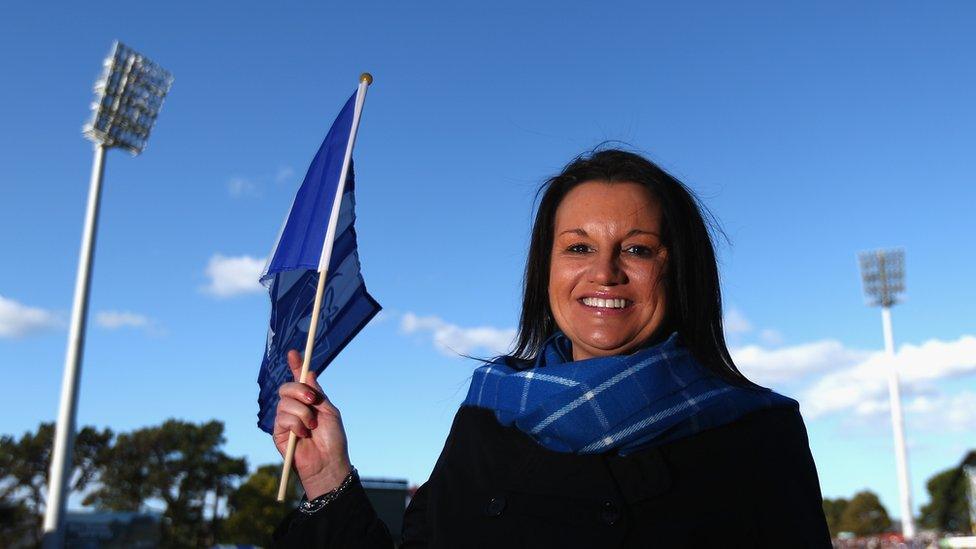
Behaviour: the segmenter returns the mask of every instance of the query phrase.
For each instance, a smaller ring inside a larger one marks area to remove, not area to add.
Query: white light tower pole
[[[898,301],[898,297],[904,290],[904,249],[878,250],[859,253],[859,259],[864,289],[870,305],[881,306],[885,347],[889,363],[888,383],[891,414],[900,497],[900,505],[902,532],[906,540],[912,540],[916,534],[911,502],[911,489],[904,433],[904,424],[901,407],[900,386],[895,360],[890,308]]]
[[[967,494],[968,496],[967,501],[969,508],[971,532],[972,534],[976,534],[976,466],[963,466],[963,470],[967,480]]]
[[[73,469],[72,461],[78,389],[85,334],[92,264],[99,210],[106,149],[117,147],[128,151],[135,156],[143,150],[164,98],[173,81],[172,75],[148,59],[119,42],[115,42],[112,51],[105,61],[103,74],[95,86],[96,100],[93,104],[93,116],[82,132],[94,143],[94,157],[76,281],[63,378],[61,398],[56,428],[44,522],[43,547],[48,548],[64,547],[63,516]]]

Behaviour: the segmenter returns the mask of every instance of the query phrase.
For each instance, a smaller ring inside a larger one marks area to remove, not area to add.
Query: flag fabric
[[[263,431],[272,432],[280,384],[293,379],[285,357],[292,348],[304,353],[319,276],[318,269],[334,200],[338,189],[343,160],[352,129],[356,98],[355,92],[345,104],[316,154],[286,218],[260,280],[269,289],[271,312],[265,352],[259,373],[258,424]],[[344,347],[382,307],[367,292],[360,270],[354,222],[354,175],[350,162],[339,213],[310,366],[310,370],[320,374]]]

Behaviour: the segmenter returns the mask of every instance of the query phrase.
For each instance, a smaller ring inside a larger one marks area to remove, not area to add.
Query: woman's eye
[[[571,253],[582,254],[587,253],[591,249],[585,244],[580,243],[578,244],[574,244],[566,248],[566,250]]]
[[[646,246],[636,245],[625,247],[624,252],[632,255],[642,257],[649,257],[654,255],[655,250]]]

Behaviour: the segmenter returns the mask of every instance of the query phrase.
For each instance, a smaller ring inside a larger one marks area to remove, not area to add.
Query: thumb
[[[293,376],[294,381],[299,382],[300,380],[303,363],[303,358],[300,352],[292,348],[287,354],[287,362]],[[320,391],[322,391],[316,380],[316,376],[315,372],[309,369],[304,383]]]

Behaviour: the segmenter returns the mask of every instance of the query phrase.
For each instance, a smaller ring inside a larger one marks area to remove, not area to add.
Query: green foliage
[[[40,541],[40,518],[44,511],[48,486],[54,435],[54,423],[41,423],[35,433],[27,432],[18,440],[6,435],[0,437],[0,503],[11,516],[11,521],[0,521],[0,542],[8,535],[15,535],[28,525],[31,538],[36,542]],[[99,458],[112,439],[112,432],[107,429],[99,431],[91,427],[85,427],[76,434],[73,451],[72,491],[83,491],[96,475],[100,463]],[[4,542],[0,546],[8,546]]]
[[[970,452],[958,466],[937,473],[928,480],[926,485],[930,500],[928,504],[922,506],[920,522],[925,527],[947,532],[965,533],[970,531],[971,526],[968,505],[968,484],[966,476],[963,470],[964,466],[976,466],[976,450]]]
[[[281,465],[265,465],[260,467],[234,492],[228,497],[228,506],[232,510],[230,515],[222,524],[219,539],[221,543],[238,544],[251,544],[267,547],[272,545],[272,533],[276,527],[290,511],[296,507],[300,498],[296,475],[292,475],[284,502],[276,502],[281,469]]]
[[[23,502],[15,501],[0,501],[0,547],[10,548],[36,545],[39,541],[40,517],[33,513]]]
[[[212,421],[199,425],[177,420],[169,420],[159,426],[148,427],[120,435],[113,446],[104,452],[98,487],[85,498],[84,503],[105,510],[141,510],[147,500],[158,499],[165,503],[163,537],[164,545],[174,547],[192,547],[213,545],[218,522],[217,504],[247,472],[246,460],[227,456],[220,448],[225,441],[222,422]],[[214,502],[210,521],[205,520],[207,500]]]
[[[847,499],[843,498],[832,499],[826,498],[823,501],[823,509],[831,536],[835,537],[841,532],[840,527],[841,517],[849,502]]]
[[[838,530],[853,533],[860,536],[878,534],[888,531],[891,526],[891,520],[886,510],[880,502],[876,494],[866,490],[857,493],[847,504],[840,515]]]
[[[93,486],[82,502],[107,511],[143,511],[148,500],[165,503],[162,532],[164,547],[196,547],[213,545],[220,523],[219,507],[247,472],[246,460],[226,455],[221,449],[225,441],[222,422],[212,421],[198,425],[171,419],[161,425],[139,429],[113,437],[112,431],[85,427],[76,434],[73,455],[72,491],[81,493]],[[54,426],[43,422],[34,433],[25,433],[19,440],[9,436],[0,436],[0,547],[34,546],[40,542],[41,517],[44,511],[54,434]]]

